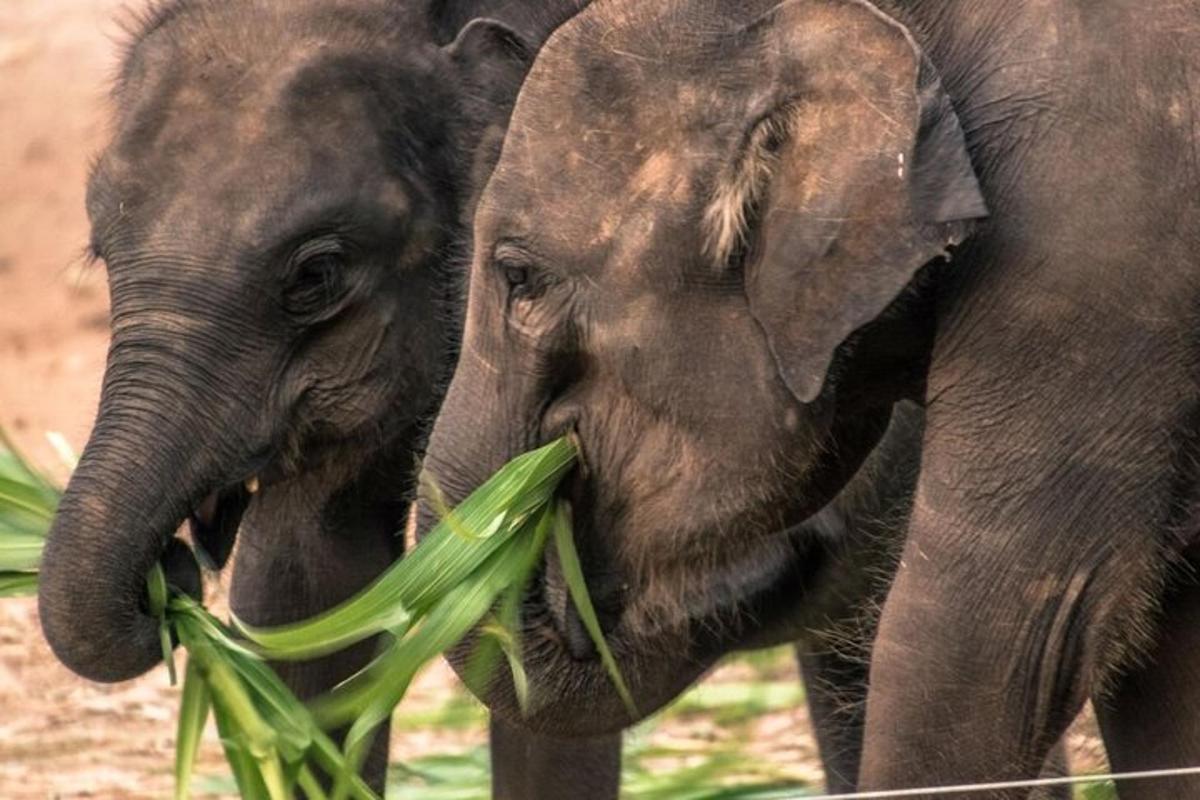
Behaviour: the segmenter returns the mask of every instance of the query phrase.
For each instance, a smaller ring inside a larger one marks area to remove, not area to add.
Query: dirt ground
[[[121,33],[114,19],[123,4],[115,0],[0,0],[0,422],[42,463],[54,463],[43,432],[60,431],[78,448],[82,447],[94,415],[107,340],[107,301],[103,273],[85,264],[86,222],[83,206],[87,159],[102,145],[107,123],[106,90]],[[169,796],[177,691],[168,687],[162,670],[129,684],[104,688],[84,683],[58,666],[41,639],[32,601],[0,602],[0,798],[96,797],[101,799]],[[776,711],[756,728],[776,758],[801,761],[793,766],[803,774],[815,776],[814,748],[803,709]],[[481,730],[439,730],[432,728],[398,731],[393,752],[409,756],[474,747],[484,740]],[[413,708],[437,704],[452,691],[453,681],[440,666],[424,675],[411,700]],[[1098,769],[1102,764],[1099,746],[1086,726],[1070,735],[1076,769]],[[221,773],[223,761],[210,731],[200,773]],[[666,723],[662,736],[687,736],[698,722],[693,718]]]

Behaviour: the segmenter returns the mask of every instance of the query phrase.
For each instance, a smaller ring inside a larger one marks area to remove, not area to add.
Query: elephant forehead
[[[501,159],[480,207],[505,221],[519,233],[534,231],[570,238],[575,245],[609,249],[616,247],[630,254],[645,250],[657,233],[698,218],[721,162],[715,155],[734,145],[734,125],[707,124],[713,119],[711,104],[706,115],[701,103],[667,114],[659,103],[620,119],[608,108],[581,95],[574,99],[570,115],[542,113],[536,105],[515,116]]]
[[[505,236],[530,237],[544,243],[566,263],[604,262],[606,271],[627,273],[636,278],[647,255],[664,246],[679,246],[698,239],[687,231],[697,227],[707,173],[695,169],[700,160],[686,157],[685,151],[666,148],[648,148],[631,151],[625,162],[608,169],[599,168],[577,152],[553,160],[543,172],[525,165],[507,170],[493,181],[480,204],[481,229]]]
[[[98,231],[113,235],[131,230],[144,246],[154,242],[187,241],[191,247],[212,247],[222,251],[257,245],[305,219],[316,223],[321,213],[350,215],[366,206],[402,219],[413,209],[415,176],[401,175],[379,166],[387,163],[381,137],[367,124],[362,114],[345,114],[322,125],[295,125],[284,113],[233,113],[208,123],[182,124],[179,131],[167,131],[133,158],[121,157],[111,150],[101,161],[93,177],[94,190],[105,201],[93,221]]]

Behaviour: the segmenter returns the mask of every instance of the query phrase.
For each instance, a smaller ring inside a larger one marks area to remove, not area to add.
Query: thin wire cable
[[[796,795],[807,800],[890,800],[896,798],[904,798],[999,791],[1015,789],[1098,783],[1109,781],[1127,781],[1189,776],[1200,776],[1200,767],[1182,768],[1049,778],[1015,781],[904,789],[817,795]]]

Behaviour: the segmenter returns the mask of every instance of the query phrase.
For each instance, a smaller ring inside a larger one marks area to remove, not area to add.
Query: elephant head
[[[462,354],[435,426],[425,465],[445,491],[459,498],[512,455],[570,431],[578,437],[584,465],[565,483],[585,572],[615,654],[631,680],[642,713],[665,701],[708,665],[724,641],[770,620],[769,588],[799,552],[780,531],[810,516],[842,488],[882,433],[890,410],[919,369],[930,331],[893,313],[921,272],[969,234],[971,221],[986,214],[957,119],[934,69],[905,28],[863,0],[617,2],[594,5],[557,31],[540,53],[519,95],[499,163],[479,203]],[[543,729],[584,734],[627,723],[550,559],[526,606],[527,670],[536,693],[529,724]],[[500,713],[516,714],[511,687],[497,684],[486,699]],[[871,363],[869,383],[856,377]]]
[[[129,46],[116,83],[114,136],[96,161],[87,187],[93,251],[108,269],[112,334],[97,422],[63,500],[45,549],[39,605],[43,629],[54,652],[69,668],[93,680],[116,681],[139,675],[160,659],[154,622],[147,613],[145,579],[182,523],[189,519],[194,538],[220,564],[228,557],[242,514],[262,496],[303,495],[315,480],[333,484],[311,492],[310,503],[350,502],[367,484],[397,507],[406,499],[414,450],[440,396],[457,339],[455,264],[460,237],[488,165],[472,157],[502,129],[531,56],[520,33],[483,18],[458,27],[467,3],[221,1],[207,4],[165,3],[143,21]],[[181,589],[198,585],[195,562],[177,542],[165,562]],[[395,483],[359,480],[357,473],[382,464]]]

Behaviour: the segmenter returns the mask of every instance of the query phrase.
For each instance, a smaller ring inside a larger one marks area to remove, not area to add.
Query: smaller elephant
[[[247,621],[269,625],[311,616],[352,595],[402,554],[401,529],[411,500],[414,466],[458,343],[459,251],[532,49],[582,4],[573,0],[529,5],[500,2],[215,0],[159,3],[145,15],[126,50],[114,91],[115,123],[112,139],[96,160],[87,188],[92,250],[108,271],[113,332],[97,421],[47,541],[39,600],[42,627],[56,656],[83,677],[108,682],[133,678],[162,659],[155,622],[145,610],[145,574],[166,550],[170,581],[183,588],[199,585],[196,563],[173,534],[186,520],[195,544],[213,567],[226,563],[240,527],[231,605]],[[367,663],[370,643],[311,663],[277,665],[285,681],[304,698],[325,691]],[[387,757],[386,729],[377,739],[365,772],[382,789]],[[589,746],[615,779],[620,737],[607,735]],[[515,759],[497,766],[526,775],[562,762],[549,758],[527,763]],[[506,752],[521,753],[525,732],[513,730]]]

